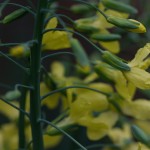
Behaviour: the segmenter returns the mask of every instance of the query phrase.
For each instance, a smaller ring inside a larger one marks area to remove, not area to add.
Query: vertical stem
[[[47,0],[39,0],[38,3],[37,13],[35,23],[34,31],[34,35],[33,37],[37,42],[33,44],[33,46],[31,50],[31,64],[30,68],[31,74],[30,73],[31,84],[34,88],[34,90],[31,90],[30,93],[30,113],[31,121],[30,119],[31,125],[32,134],[33,146],[33,150],[44,150],[43,145],[42,128],[40,122],[38,122],[38,119],[41,118],[41,114],[40,95],[40,78],[41,56],[41,50],[42,34],[44,18],[44,14],[41,12],[42,8],[45,8],[47,4]]]
[[[18,129],[19,127],[18,131],[19,129],[18,137],[19,135],[19,140],[18,145],[19,149],[25,149],[26,145],[25,130],[25,115],[24,113],[20,111],[19,114]],[[26,97],[27,91],[29,89],[25,88],[22,88],[21,90],[22,96],[21,94],[20,102],[19,104],[21,109],[24,110],[25,110]],[[25,77],[25,79],[23,83],[25,85],[27,85],[28,81],[27,79],[29,78],[25,76],[24,79]]]

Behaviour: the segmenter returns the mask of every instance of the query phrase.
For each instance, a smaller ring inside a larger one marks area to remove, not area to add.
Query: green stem
[[[34,37],[33,37],[37,42],[38,43],[34,43],[32,48],[31,51],[31,62],[30,66],[31,72],[30,77],[31,81],[31,85],[34,89],[30,91],[30,111],[31,121],[30,119],[31,125],[32,134],[33,144],[33,150],[44,150],[43,141],[42,131],[42,127],[40,122],[38,122],[38,119],[41,118],[41,114],[40,95],[40,79],[41,57],[41,51],[42,33],[43,28],[44,16],[42,12],[41,14],[41,10],[46,7],[47,3],[47,0],[39,0],[38,3],[37,15],[36,16],[34,32]]]
[[[18,127],[19,133],[18,137],[19,135],[19,140],[18,145],[19,143],[18,147],[19,145],[19,149],[25,149],[26,145],[25,132],[25,114],[23,112],[19,112],[19,116]],[[29,89],[25,88],[22,88],[21,91],[22,95],[21,96],[19,106],[20,104],[20,109],[25,110],[26,96],[27,90]],[[25,83],[29,80],[23,82],[25,82]]]
[[[100,13],[107,19],[107,15],[102,11],[93,5],[88,2],[87,2],[80,0],[74,0],[74,1],[82,3],[89,6],[90,7],[94,8],[96,10]]]
[[[30,8],[19,4],[13,3],[7,3],[7,5],[12,5],[17,6],[24,9],[30,13],[34,16],[35,16],[35,12],[30,9]],[[0,3],[0,4],[4,4],[2,3]]]
[[[1,97],[0,96],[0,100],[1,100],[12,107],[26,115],[29,119],[30,117],[30,115],[26,112],[20,108],[19,108],[13,104]]]
[[[64,91],[68,89],[75,88],[81,88],[86,89],[97,92],[103,94],[107,96],[111,96],[110,95],[109,93],[106,93],[102,91],[92,88],[85,86],[80,85],[76,85],[74,86],[69,86],[54,90],[48,93],[41,97],[41,100],[43,100],[47,97],[53,94]]]
[[[15,61],[11,58],[2,52],[0,50],[0,55],[1,55],[14,64],[21,69],[26,73],[28,74],[29,73],[28,70],[29,72],[28,68],[26,68],[18,63],[18,62]]]
[[[39,119],[39,122],[43,122],[47,124],[48,124],[56,129],[66,136],[75,143],[83,150],[88,150],[76,140],[66,132],[60,128],[53,124],[53,123],[43,119]]]

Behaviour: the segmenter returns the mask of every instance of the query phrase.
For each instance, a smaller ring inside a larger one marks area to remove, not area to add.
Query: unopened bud
[[[144,25],[137,21],[132,19],[128,19],[112,16],[108,16],[107,19],[108,22],[117,26],[125,29],[132,32],[138,33],[142,33],[146,32],[146,27],[145,29]]]
[[[95,40],[102,41],[113,41],[118,40],[122,37],[120,35],[116,34],[107,34],[99,33],[95,33],[93,34],[89,37]]]
[[[83,4],[76,4],[78,5],[73,5],[70,9],[73,13],[78,14],[83,14],[88,12],[92,10],[95,10],[91,7],[87,6]],[[91,4],[94,6],[95,6],[95,3]]]
[[[83,23],[79,24],[81,23],[76,23],[75,25],[75,29],[81,32],[87,33],[91,33],[99,31],[99,29],[90,25],[86,24],[81,24]]]
[[[136,125],[132,125],[131,128],[133,134],[136,139],[141,142],[147,145],[150,145],[149,142],[150,140],[147,134],[141,129],[137,126]]]
[[[4,98],[5,99],[9,101],[14,100],[15,100],[21,96],[21,92],[17,89],[14,90],[10,91],[9,91],[3,96]]]
[[[79,64],[80,65],[84,68],[90,68],[90,65],[88,57],[83,48],[79,41],[76,39],[72,38],[70,41],[72,49],[76,57],[77,61]]]
[[[3,20],[2,21],[3,24],[9,23],[15,20],[20,17],[26,13],[26,10],[22,8],[18,9],[9,14],[10,15],[5,16]]]
[[[123,62],[120,58],[113,54],[107,51],[104,51],[103,55],[102,56],[102,57],[106,63],[107,63],[113,67],[120,70],[126,71],[130,71],[130,68],[127,63]]]
[[[30,52],[30,48],[29,48],[28,44],[23,44],[15,46],[10,49],[10,55],[16,57],[20,57],[29,56]]]
[[[113,0],[102,0],[103,5],[107,8],[122,12],[134,14],[137,13],[137,9],[129,5],[119,1]]]

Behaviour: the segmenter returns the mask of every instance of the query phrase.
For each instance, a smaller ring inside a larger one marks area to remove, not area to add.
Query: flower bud
[[[16,90],[8,91],[3,97],[3,98],[9,101],[14,100],[15,100],[21,96],[21,93],[18,89],[14,89]]]
[[[117,26],[125,29],[132,32],[138,33],[142,33],[146,32],[146,27],[145,29],[144,25],[137,21],[132,19],[126,19],[118,17],[112,16],[108,16],[107,19],[108,22]]]
[[[150,140],[147,134],[141,129],[137,126],[136,125],[132,125],[131,128],[133,134],[136,139],[141,142],[147,145],[150,145],[149,142]]]
[[[102,57],[106,63],[107,63],[113,67],[120,70],[126,71],[130,71],[130,67],[118,57],[111,53],[107,51],[104,51],[103,55],[102,56]]]
[[[91,33],[99,31],[99,29],[90,25],[86,24],[81,24],[83,23],[79,24],[81,23],[75,23],[75,29],[81,32],[86,33]]]
[[[139,28],[133,29],[129,29],[127,30],[133,32],[138,33],[145,33],[146,31],[146,30],[145,26],[141,23],[135,20],[131,19],[128,19],[131,21],[137,23],[135,22],[140,23],[138,27]]]
[[[72,49],[76,57],[77,61],[79,64],[80,65],[84,68],[90,68],[90,65],[89,60],[86,53],[85,52],[83,48],[77,39],[71,38],[70,42],[71,44]]]
[[[11,56],[18,57],[20,57],[29,56],[30,50],[29,45],[27,44],[20,44],[22,45],[18,45],[11,48],[9,52]]]
[[[137,13],[137,9],[129,5],[119,1],[113,0],[102,0],[103,5],[104,5],[106,8],[111,9],[118,11],[127,13],[136,14]]]
[[[83,4],[76,4],[78,5],[73,5],[70,9],[73,13],[78,14],[83,14],[88,12],[92,10],[95,10],[91,7],[87,6]],[[91,4],[95,6],[95,3]]]
[[[99,33],[95,33],[90,36],[90,38],[94,40],[103,41],[113,41],[118,40],[122,37],[118,34],[107,34]]]
[[[2,21],[3,24],[9,23],[20,17],[26,13],[26,10],[22,8],[21,8],[19,9],[18,9],[9,14],[10,15],[5,16],[3,20]]]

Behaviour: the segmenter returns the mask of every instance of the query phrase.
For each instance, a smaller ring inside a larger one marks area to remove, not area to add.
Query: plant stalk
[[[42,38],[42,34],[44,19],[44,15],[41,10],[47,6],[47,0],[39,0],[38,2],[36,18],[35,23],[33,39],[34,40],[38,42],[34,43],[32,48],[31,49],[31,56],[30,61],[31,59],[30,66],[30,71],[31,87],[32,85],[34,89],[30,91],[30,118],[32,134],[33,146],[33,150],[44,150],[43,141],[42,131],[42,127],[40,122],[38,122],[38,119],[41,118],[40,91],[40,84],[41,60],[41,48]]]

